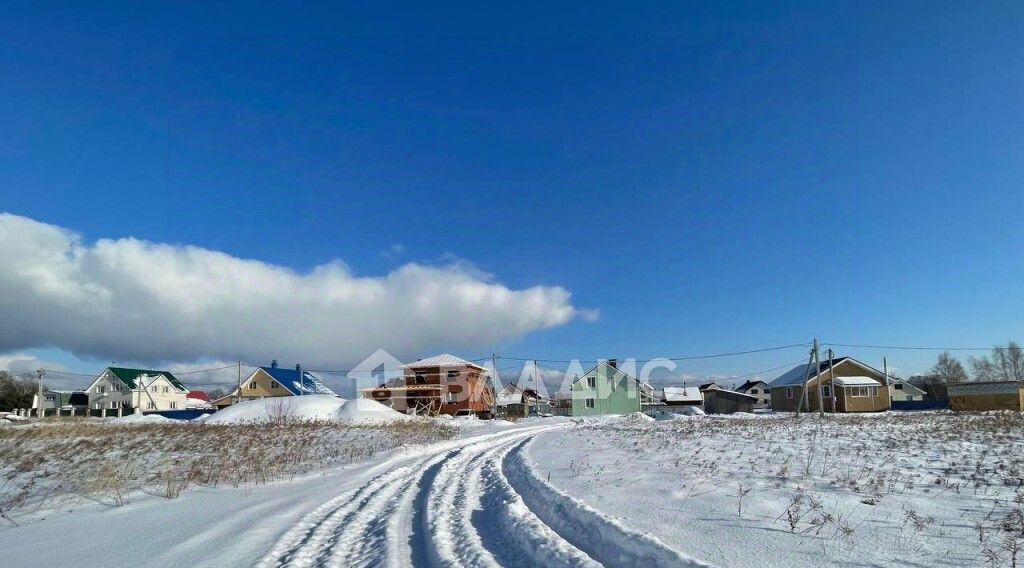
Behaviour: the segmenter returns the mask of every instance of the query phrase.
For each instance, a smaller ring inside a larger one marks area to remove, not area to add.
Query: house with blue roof
[[[310,372],[302,370],[299,364],[294,369],[280,368],[275,360],[268,366],[259,366],[243,380],[240,385],[227,395],[210,402],[218,408],[224,408],[239,401],[256,400],[271,397],[285,397],[307,395],[321,395],[338,396],[335,392],[325,385],[317,376]]]

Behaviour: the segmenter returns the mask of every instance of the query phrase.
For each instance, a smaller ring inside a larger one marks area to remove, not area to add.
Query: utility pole
[[[889,390],[889,377],[887,367],[887,358],[883,356],[883,369],[885,380],[885,385],[882,387],[887,391]],[[891,398],[891,395],[889,395],[889,392],[886,392],[885,395]],[[876,402],[873,401],[872,403],[873,407]],[[889,404],[891,405],[891,399]]]
[[[809,353],[809,360],[807,366],[807,370],[804,381],[801,385],[801,390],[800,399],[798,402],[795,415],[795,418],[799,420],[803,406],[807,403],[808,398],[807,389],[807,383],[812,377],[811,372],[814,361],[815,352],[817,347],[816,337],[813,342],[814,348],[813,346]]]
[[[241,363],[239,359],[237,370],[237,376],[236,399],[236,403],[241,402]]]
[[[820,361],[817,341],[815,338],[813,347],[814,353],[814,364],[817,380],[818,404],[819,418],[824,418],[823,382],[820,371]]]
[[[834,415],[836,411],[835,405],[836,397],[835,393],[836,385],[834,374],[834,365],[833,367],[834,354],[831,348],[829,348],[828,353],[829,362],[830,386],[831,411]]]
[[[496,354],[492,352],[492,370],[493,374],[492,379],[493,400],[492,407],[492,420],[496,420],[498,417],[498,406],[497,402],[498,392],[498,381],[499,383],[498,370],[496,364]]]
[[[40,419],[45,416],[44,401],[43,377],[45,374],[45,369],[39,369],[36,371],[38,380],[38,396],[37,415]]]

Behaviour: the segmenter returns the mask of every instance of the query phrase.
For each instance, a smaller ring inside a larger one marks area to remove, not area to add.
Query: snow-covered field
[[[798,424],[791,415],[696,417],[654,422],[644,418],[578,421],[571,429],[545,434],[529,444],[527,452],[539,472],[567,494],[579,497],[597,509],[620,516],[625,524],[657,537],[670,546],[717,566],[1010,566],[1013,551],[1024,544],[1024,420],[1019,412],[967,415],[944,413],[894,413],[871,415],[805,416]]]
[[[135,492],[119,506],[108,501],[83,505],[16,527],[0,527],[3,566],[103,565],[108,566],[783,566],[1010,566],[1013,547],[1024,541],[1024,519],[1019,512],[1024,496],[1024,421],[1019,414],[893,414],[807,418],[797,423],[789,416],[697,416],[657,422],[641,417],[589,419],[528,419],[518,423],[448,420],[458,433],[448,439],[401,445],[393,441],[358,463],[324,463],[313,472],[238,486],[195,484],[175,498]],[[324,431],[383,432],[427,424],[419,421],[354,427],[335,422],[318,424]],[[201,427],[261,431],[281,426],[211,426]],[[133,431],[142,425],[95,428],[108,433]],[[308,442],[320,451],[333,442],[328,435]]]

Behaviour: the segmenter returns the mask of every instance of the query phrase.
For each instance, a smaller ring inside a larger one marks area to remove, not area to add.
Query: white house
[[[754,410],[766,410],[771,408],[771,394],[767,383],[762,380],[749,380],[735,390],[738,392],[746,394],[756,397],[756,401],[754,405]]]
[[[889,381],[888,390],[889,388],[890,401],[919,401],[924,400],[925,391],[901,379],[889,377]]]
[[[166,371],[120,368],[111,367],[104,370],[87,389],[90,409],[131,409],[144,412],[148,411],[185,409],[188,391],[171,373]]]

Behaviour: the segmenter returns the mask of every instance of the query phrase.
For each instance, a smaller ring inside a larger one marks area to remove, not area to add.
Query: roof
[[[187,394],[187,398],[205,401],[205,402],[209,402],[209,397],[207,393],[203,391],[194,390],[190,390]]]
[[[712,382],[708,383],[702,384],[698,387],[701,391],[706,390],[710,388],[718,388],[718,386],[715,382]]]
[[[288,369],[277,367],[260,367],[260,369],[277,381],[281,386],[296,396],[306,394],[319,394],[337,396],[335,392],[321,382],[319,378],[307,371],[303,371],[301,378],[298,370],[294,369]]]
[[[889,377],[889,383],[890,385],[898,383],[903,385],[922,394],[922,395],[927,393],[924,390],[906,380],[897,378]],[[904,389],[905,391],[909,389]]]
[[[790,386],[802,386],[809,379],[808,374],[809,365],[805,364],[797,366],[769,383],[767,384],[771,388]],[[853,358],[844,356],[832,359],[831,364],[835,366],[847,361],[879,376],[883,376],[882,372]],[[829,360],[820,361],[818,372],[809,378],[828,370],[830,364]]]
[[[760,380],[749,380],[744,383],[735,390],[742,393],[743,393],[757,385],[762,383],[767,384],[765,381],[758,379]]]
[[[445,353],[423,359],[404,365],[405,368],[414,369],[421,368],[444,367],[451,367],[468,366],[485,369],[481,366],[450,354]]]
[[[637,388],[652,391],[653,391],[653,387],[648,383],[646,383],[637,378],[633,377],[617,366],[613,366],[607,361],[601,361],[582,375],[576,376],[572,382],[570,388],[583,378],[588,376],[603,365],[607,366],[615,371],[612,375],[616,375],[621,374],[638,383],[639,387]]]
[[[697,402],[699,403],[703,401],[703,395],[697,387],[663,387],[663,400],[666,402]]]
[[[719,388],[714,389],[708,389],[712,391],[714,396],[721,395],[725,395],[745,398],[748,399],[757,400],[757,397],[752,395],[736,391]]]
[[[833,382],[838,385],[843,386],[881,386],[880,382],[872,378],[864,376],[836,376]]]
[[[182,390],[187,390],[181,382],[171,373],[166,371],[126,368],[108,367],[108,370],[131,389],[139,388],[135,380],[141,375],[163,375],[176,388]]]

